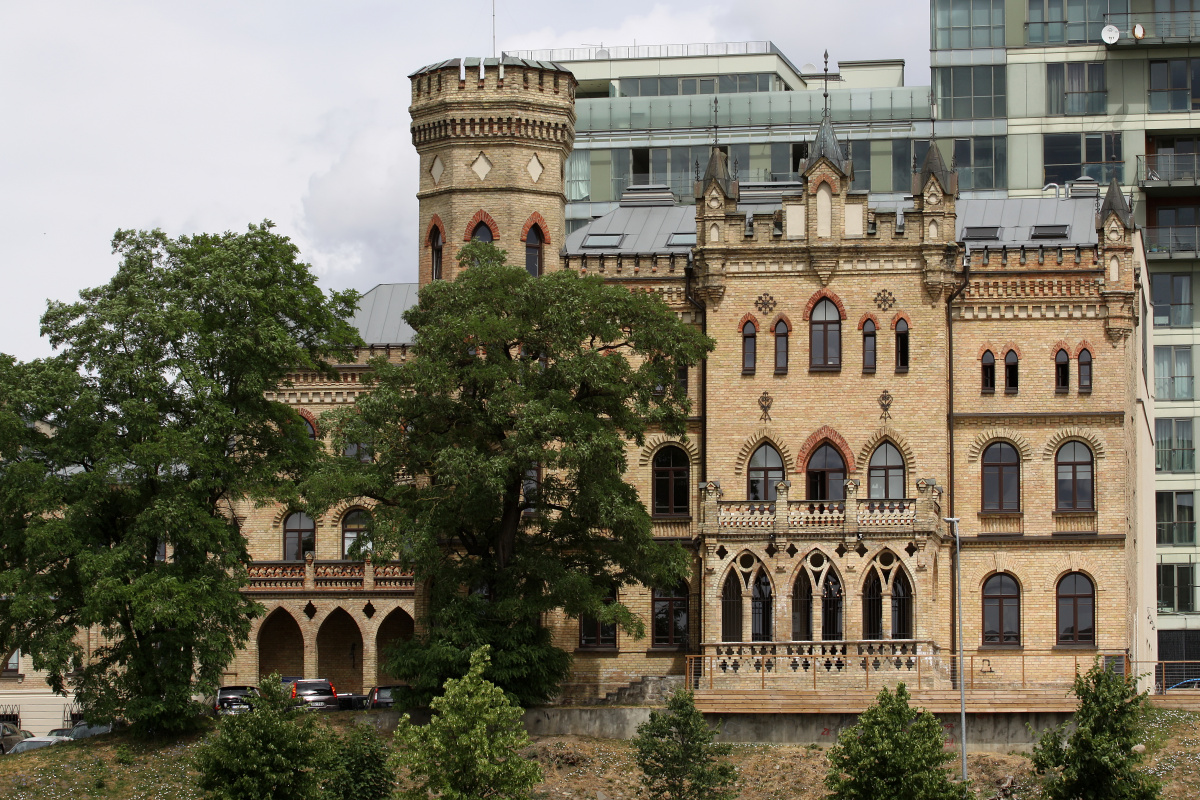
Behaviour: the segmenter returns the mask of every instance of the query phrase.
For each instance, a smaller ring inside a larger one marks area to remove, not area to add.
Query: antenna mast
[[[829,72],[828,65],[829,57],[828,50],[824,50],[824,88],[823,92],[824,104],[824,116],[829,116],[829,104],[828,100],[829,96],[828,89]]]
[[[493,58],[497,56],[496,49],[496,19],[495,0],[492,0],[492,34],[493,54]]]

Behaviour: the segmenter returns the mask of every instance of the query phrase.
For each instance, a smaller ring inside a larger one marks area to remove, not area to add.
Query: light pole
[[[957,609],[958,668],[956,672],[960,690],[960,743],[962,778],[963,782],[967,782],[967,761],[965,739],[966,716],[965,711],[965,684],[963,672],[964,659],[963,653],[962,593],[961,570],[961,544],[957,517],[948,517],[942,519],[953,526],[955,541],[955,578]]]

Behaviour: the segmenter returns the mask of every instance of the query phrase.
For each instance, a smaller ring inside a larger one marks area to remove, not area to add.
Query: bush
[[[247,699],[253,705],[250,711],[222,718],[218,732],[201,746],[197,755],[200,789],[215,800],[310,800],[319,795],[319,769],[328,757],[328,746],[317,734],[312,716],[300,717],[289,690],[276,673],[262,679],[259,685],[260,697]]]
[[[909,693],[902,682],[893,695],[886,687],[879,693],[874,704],[861,714],[855,725],[843,731],[828,756],[831,766],[824,783],[837,800],[954,800],[971,797],[968,786],[952,781],[946,765],[958,757],[957,753],[943,749],[943,727],[932,714],[924,710],[914,712],[909,706]]]
[[[1075,678],[1073,691],[1081,703],[1073,719],[1076,728],[1067,736],[1067,723],[1043,732],[1034,749],[1033,764],[1039,775],[1044,775],[1043,790],[1046,800],[1070,800],[1074,798],[1087,798],[1091,800],[1149,800],[1159,797],[1159,782],[1137,768],[1144,755],[1133,748],[1144,741],[1148,695],[1138,692],[1135,679],[1104,668],[1098,658],[1086,674]]]
[[[471,653],[469,670],[463,678],[446,680],[444,695],[431,700],[433,717],[427,726],[417,727],[405,713],[395,733],[395,740],[400,749],[396,757],[398,765],[406,771],[408,785],[401,796],[415,800],[425,800],[431,791],[444,800],[477,800],[484,798],[527,800],[532,797],[532,788],[543,779],[540,766],[519,753],[530,741],[521,723],[521,709],[512,703],[501,689],[481,677],[489,662],[489,647],[485,646]]]
[[[325,796],[330,800],[384,800],[391,797],[395,781],[395,771],[390,761],[391,749],[374,727],[368,724],[354,725],[343,735],[336,738],[331,749],[330,763],[325,782]]]
[[[666,712],[652,711],[649,720],[638,727],[637,735],[632,742],[636,752],[636,761],[642,772],[642,783],[651,800],[724,800],[734,797],[736,793],[732,786],[736,777],[735,767],[721,759],[729,755],[731,746],[712,742],[716,731],[709,728],[702,714],[696,709],[692,692],[681,688],[669,696]]]

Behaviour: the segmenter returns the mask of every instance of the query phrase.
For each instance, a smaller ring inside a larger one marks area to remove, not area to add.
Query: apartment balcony
[[[253,561],[248,567],[249,583],[245,591],[256,593],[301,592],[360,592],[413,594],[414,576],[395,561],[377,566],[370,561],[318,560],[308,558],[304,561]]]
[[[1104,23],[1114,25],[1120,32],[1120,38],[1110,47],[1117,48],[1136,46],[1171,45],[1188,44],[1200,42],[1200,12],[1185,11],[1169,12],[1142,11],[1131,13],[1112,13],[1104,15]],[[1099,41],[1098,37],[1091,41]]]
[[[1153,260],[1164,260],[1168,259],[1191,260],[1200,258],[1200,226],[1157,226],[1144,228],[1147,258]]]
[[[1200,186],[1200,154],[1156,154],[1137,156],[1137,181],[1140,188],[1166,195],[1195,194]]]
[[[1162,402],[1181,401],[1192,401],[1194,397],[1194,376],[1189,376],[1155,377],[1155,399]]]

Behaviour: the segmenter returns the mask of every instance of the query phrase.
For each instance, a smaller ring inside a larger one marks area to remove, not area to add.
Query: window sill
[[[990,388],[982,388],[981,391],[981,395],[995,395],[995,388],[988,389]]]
[[[1057,509],[1051,512],[1053,517],[1072,517],[1093,516],[1097,513],[1095,509]]]
[[[1007,395],[1018,395],[1018,389],[1014,388],[1005,388],[1004,393]]]
[[[1090,387],[1088,388],[1081,388],[1078,390],[1078,394],[1083,395],[1089,395],[1093,392]],[[1192,398],[1185,398],[1189,400]]]
[[[779,376],[785,376],[789,373],[787,369],[779,370],[781,369],[776,369],[773,374]]]
[[[841,366],[839,365],[826,366],[816,365],[810,365],[809,372],[824,372],[837,373],[841,371]]]
[[[876,374],[876,369],[873,367],[870,368],[864,367],[861,374],[868,375],[872,375]]]
[[[584,653],[600,655],[607,655],[614,656],[619,654],[619,649],[615,646],[580,646],[575,649],[574,653]]]
[[[898,367],[893,371],[897,374],[906,374],[910,371],[908,367]]]
[[[752,376],[756,374],[756,370],[747,370],[743,369],[741,373],[744,376]]]
[[[984,643],[979,646],[978,650],[993,651],[1022,651],[1024,646],[1020,643]]]
[[[1019,510],[1008,510],[992,509],[990,510],[983,510],[978,512],[977,516],[981,518],[988,517],[1002,517],[1006,518],[1019,517],[1023,517],[1023,511]]]
[[[655,521],[674,521],[678,522],[691,521],[692,518],[691,514],[652,514],[651,519]]]
[[[686,646],[652,646],[645,653],[649,656],[674,656],[687,653],[688,650]]]
[[[1058,395],[1069,395],[1069,388],[1060,387],[1056,387],[1054,392]]]
[[[1068,650],[1081,651],[1079,650],[1094,651],[1099,650],[1098,646],[1093,642],[1069,643],[1062,643],[1060,642],[1051,647],[1052,650]]]

